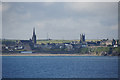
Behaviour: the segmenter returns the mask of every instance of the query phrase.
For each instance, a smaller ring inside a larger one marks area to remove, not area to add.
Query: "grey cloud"
[[[9,8],[3,12],[3,36],[5,38],[9,38],[26,39],[30,38],[32,34],[32,28],[35,26],[37,30],[36,29],[37,34],[37,38],[41,39],[42,38],[46,38],[47,33],[49,33],[50,37],[54,39],[62,39],[64,36],[64,39],[79,39],[79,35],[80,33],[84,33],[87,35],[87,39],[106,38],[117,38],[117,19],[118,21],[117,16],[118,15],[117,8],[117,3],[68,3],[70,2],[64,3],[66,2],[58,3],[45,3],[39,2],[41,3],[36,3],[32,2],[34,3],[6,3],[11,6]]]

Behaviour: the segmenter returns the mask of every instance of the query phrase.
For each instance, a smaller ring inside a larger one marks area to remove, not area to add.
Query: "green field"
[[[73,41],[81,41],[79,40],[37,40],[37,44],[45,43],[43,44],[52,43],[69,43]],[[99,41],[101,40],[85,40],[88,42],[89,41],[94,41],[92,42]]]
[[[37,40],[37,44],[41,44],[42,43],[46,44],[49,43],[68,43],[73,41],[75,40]]]

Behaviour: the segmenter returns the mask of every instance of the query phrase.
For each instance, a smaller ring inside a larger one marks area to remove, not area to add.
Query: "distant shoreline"
[[[11,54],[12,53],[8,54],[3,54],[1,55],[0,53],[0,56],[95,56],[97,55],[91,54],[54,54],[42,53],[17,53]]]

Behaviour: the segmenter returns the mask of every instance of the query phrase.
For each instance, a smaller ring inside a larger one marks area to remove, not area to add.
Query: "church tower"
[[[80,34],[80,43],[86,42],[85,41],[85,34]]]
[[[35,45],[36,43],[36,39],[35,28],[33,28],[33,32],[32,41]]]

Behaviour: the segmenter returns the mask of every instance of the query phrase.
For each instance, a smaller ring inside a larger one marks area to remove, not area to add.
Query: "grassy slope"
[[[46,44],[47,43],[68,43],[74,41],[81,41],[79,40],[37,40],[37,44],[41,44],[42,43]],[[94,41],[92,42],[96,41],[100,41],[98,40],[85,40],[88,41]]]

